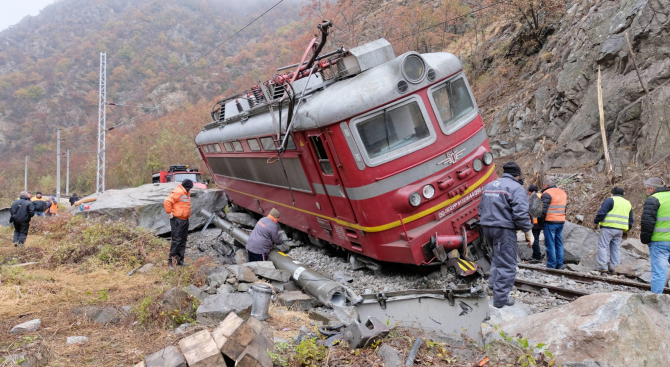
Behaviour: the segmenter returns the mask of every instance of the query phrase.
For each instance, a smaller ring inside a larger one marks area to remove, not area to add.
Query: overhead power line
[[[205,57],[237,35],[254,23],[266,14],[272,10],[285,0],[279,0],[279,1],[263,13],[254,19],[242,28],[226,39],[199,57],[195,60],[183,67],[178,70],[169,76],[170,79],[185,69],[189,67],[200,60]]]

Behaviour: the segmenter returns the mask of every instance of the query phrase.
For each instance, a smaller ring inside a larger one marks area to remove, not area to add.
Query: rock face
[[[206,326],[217,324],[222,321],[232,312],[234,312],[241,317],[246,317],[250,315],[252,302],[251,296],[246,293],[230,293],[228,294],[216,294],[206,298],[198,308],[196,312],[198,323]]]
[[[529,149],[537,152],[538,142],[544,135],[553,148],[549,151],[548,162],[549,167],[575,167],[586,163],[595,164],[601,158],[603,149],[600,135],[597,96],[597,69],[602,68],[602,83],[606,128],[614,166],[624,166],[629,162],[648,163],[670,154],[670,137],[660,131],[663,121],[659,116],[668,115],[667,97],[670,93],[670,84],[662,85],[670,79],[670,37],[667,37],[670,21],[667,10],[670,6],[669,0],[630,0],[612,1],[576,0],[555,26],[554,32],[539,52],[532,69],[521,78],[526,88],[515,96],[524,95],[523,99],[513,98],[505,105],[497,107],[487,127],[488,135],[496,138],[491,143],[494,154],[503,156]],[[637,101],[645,93],[638,80],[628,49],[626,34],[628,32],[643,81],[652,93],[648,101]],[[505,145],[503,140],[517,142]]]
[[[89,210],[81,211],[76,207],[72,207],[68,211],[77,215],[84,215],[91,218],[103,217],[113,220],[121,220],[131,225],[146,228],[159,235],[170,233],[169,220],[164,210],[163,203],[172,190],[177,187],[178,183],[167,183],[165,184],[149,184],[134,188],[119,190],[108,190],[102,193],[89,196],[97,198],[94,202],[84,204],[90,206]],[[190,192],[192,209],[192,215],[189,222],[189,229],[192,230],[203,225],[207,219],[197,213],[202,209],[214,212],[223,208],[228,203],[223,190],[213,189],[202,190],[193,188]]]
[[[556,359],[556,365],[612,367],[645,366],[666,366],[670,358],[670,297],[666,295],[646,294],[635,294],[620,292],[594,294],[582,297],[571,303],[561,307],[508,322],[499,326],[509,335],[521,334],[529,339],[533,344],[546,343]]]

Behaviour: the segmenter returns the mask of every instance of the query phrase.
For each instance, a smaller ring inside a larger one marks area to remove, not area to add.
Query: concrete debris
[[[310,310],[313,306],[313,302],[311,297],[299,291],[293,291],[289,292],[284,292],[278,296],[278,300],[279,304],[288,308],[292,310],[299,311],[306,311]]]
[[[353,277],[347,275],[342,271],[334,271],[333,274],[332,279],[336,282],[343,284],[348,283],[352,283],[354,279]]]
[[[123,315],[120,311],[113,307],[107,307],[101,308],[93,306],[85,306],[87,307],[76,308],[72,310],[72,314],[79,316],[83,316],[89,321],[94,322],[99,324],[118,323]]]
[[[15,326],[11,329],[10,333],[15,334],[19,334],[38,331],[41,325],[41,319],[33,319],[35,320],[28,321],[24,323]]]
[[[670,346],[667,342],[670,338],[670,299],[667,295],[647,294],[634,294],[622,292],[589,295],[582,297],[565,306],[499,325],[509,335],[521,334],[529,339],[532,344],[541,342],[549,345],[558,365],[603,366],[658,366],[667,365]]]
[[[341,306],[333,305],[333,312],[336,318],[343,324],[348,325],[354,322],[358,319],[358,314],[355,308],[351,306]]]
[[[89,340],[88,337],[82,336],[70,336],[72,337],[67,337],[66,341],[66,345],[79,344],[84,344],[88,343]]]
[[[146,367],[187,367],[186,362],[183,357],[175,346],[169,346],[166,348],[149,355],[145,359]]]
[[[186,293],[192,297],[201,301],[202,301],[206,298],[209,297],[209,294],[203,291],[199,288],[194,285],[188,285],[190,286],[183,287],[182,290]]]
[[[248,317],[251,311],[252,301],[251,296],[247,293],[232,293],[228,294],[219,294],[213,295],[205,299],[196,311],[197,322],[202,325],[216,325],[222,321],[232,312],[243,317]]]
[[[138,269],[137,272],[145,274],[149,273],[154,268],[154,264],[150,263],[147,263]]]
[[[254,269],[256,275],[263,278],[274,281],[287,283],[290,279],[292,274],[286,270],[272,269],[264,267],[257,267]]]
[[[103,217],[115,221],[120,220],[132,226],[147,228],[158,235],[168,234],[171,230],[169,220],[164,211],[163,201],[179,183],[168,183],[157,185],[149,184],[134,188],[119,190],[109,190],[89,196],[98,200],[88,203],[90,210],[80,211],[76,206],[67,210],[76,215],[81,215],[92,218]],[[194,189],[190,190],[192,213],[196,213],[203,209],[211,211],[218,211],[227,205],[227,200],[223,191],[218,189]],[[207,218],[194,214],[189,221],[189,229],[193,230],[204,225]]]
[[[180,340],[179,345],[189,367],[213,367],[220,366],[225,364],[223,357],[209,331],[207,330],[203,330]]]
[[[249,267],[242,265],[226,265],[227,269],[231,272],[232,276],[236,278],[238,282],[254,283],[258,281],[258,279],[254,273]]]

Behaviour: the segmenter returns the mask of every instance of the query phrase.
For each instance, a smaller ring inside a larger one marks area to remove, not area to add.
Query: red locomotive
[[[382,39],[348,50],[343,48],[319,57],[331,22],[319,24],[322,35],[319,43],[314,38],[295,70],[254,86],[250,90],[219,101],[212,111],[213,120],[196,136],[196,144],[217,185],[225,189],[230,202],[253,213],[267,214],[273,206],[281,211],[281,223],[296,235],[317,244],[328,243],[348,250],[360,259],[420,265],[448,264],[460,276],[472,275],[479,268],[489,269],[489,249],[481,240],[477,207],[485,184],[497,178],[483,122],[458,58],[448,53],[406,53],[397,57],[388,41]]]

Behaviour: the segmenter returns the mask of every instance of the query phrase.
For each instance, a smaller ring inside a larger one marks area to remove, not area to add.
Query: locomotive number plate
[[[479,187],[460,199],[454,203],[450,205],[435,213],[436,220],[441,220],[454,211],[458,209],[458,208],[474,199],[475,197],[480,196],[483,191],[483,187]]]

